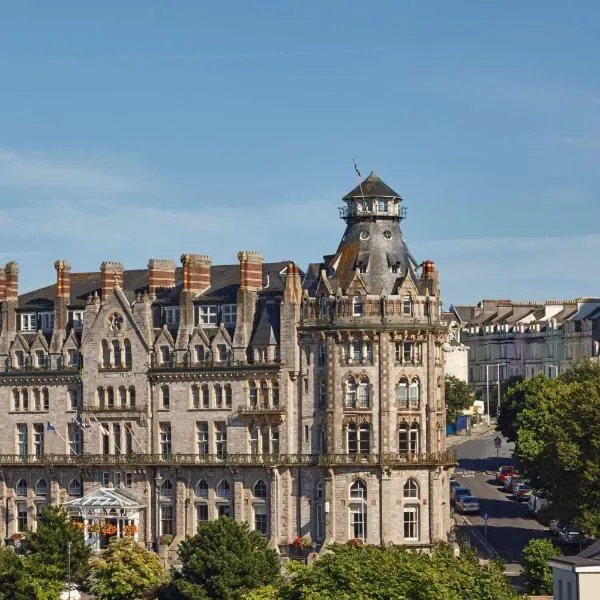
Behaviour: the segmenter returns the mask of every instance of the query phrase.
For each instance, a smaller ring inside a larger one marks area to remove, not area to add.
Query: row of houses
[[[541,374],[553,378],[583,358],[597,360],[600,353],[600,298],[580,298],[573,300],[537,302],[513,302],[509,300],[483,300],[474,306],[452,305],[444,317],[453,333],[454,346],[466,352],[467,360],[461,362],[456,374],[468,380],[479,397],[489,398],[489,388],[516,376],[529,378]],[[492,402],[491,413],[495,409]]]

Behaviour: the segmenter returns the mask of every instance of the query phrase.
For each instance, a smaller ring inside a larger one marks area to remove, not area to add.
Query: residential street
[[[471,534],[472,545],[482,551],[482,555],[491,557],[492,551],[507,562],[506,569],[508,575],[515,576],[519,573],[522,547],[532,538],[547,536],[547,529],[529,515],[526,502],[517,503],[504,493],[494,482],[494,472],[499,464],[511,464],[512,445],[503,440],[497,456],[494,440],[499,434],[492,430],[482,436],[452,446],[459,458],[459,465],[455,471],[455,477],[462,484],[470,488],[473,495],[480,499],[481,513],[476,515],[456,515],[458,524],[465,518],[466,523],[471,525]],[[486,534],[483,515],[487,513],[488,517]]]

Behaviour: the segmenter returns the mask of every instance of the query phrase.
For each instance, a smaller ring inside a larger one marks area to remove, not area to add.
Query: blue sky
[[[163,1],[45,2],[0,2],[0,261],[17,260],[21,266],[20,286],[23,291],[54,281],[53,260],[65,257],[76,271],[97,270],[102,260],[122,260],[126,268],[144,268],[149,258],[174,258],[185,252],[209,253],[215,263],[235,263],[238,249],[260,249],[268,260],[293,259],[303,267],[335,249],[344,229],[337,212],[342,196],[356,184],[351,158],[355,157],[364,176],[372,169],[405,198],[409,213],[402,230],[416,259],[435,259],[440,271],[444,304],[478,302],[482,297],[538,300],[600,295],[596,256],[600,253],[600,68],[600,5],[593,1],[500,3],[454,1],[370,1],[240,2]]]

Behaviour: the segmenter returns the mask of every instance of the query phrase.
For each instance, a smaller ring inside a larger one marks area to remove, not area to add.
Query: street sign
[[[502,440],[501,440],[500,436],[497,436],[494,440],[494,444],[496,448],[500,448],[501,444],[502,444]]]

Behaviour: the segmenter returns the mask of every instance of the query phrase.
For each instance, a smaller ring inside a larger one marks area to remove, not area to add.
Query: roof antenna
[[[353,163],[355,172],[356,172],[359,185],[363,202],[363,206],[364,204],[364,194],[362,186],[362,176],[356,163],[355,159],[353,157]]]

